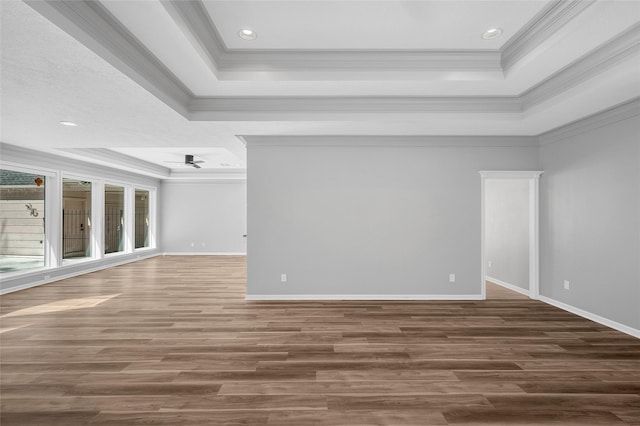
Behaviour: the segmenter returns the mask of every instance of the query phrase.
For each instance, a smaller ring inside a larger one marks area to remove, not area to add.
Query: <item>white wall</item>
[[[563,132],[542,138],[541,160],[544,171],[541,180],[541,295],[636,329],[640,329],[640,115],[640,109],[636,104],[634,116],[594,129],[588,121]],[[563,280],[570,281],[570,290],[564,290]]]
[[[246,182],[229,183],[188,181],[164,181],[161,186],[162,200],[160,207],[160,237],[162,250],[166,253],[227,254],[246,253],[246,238],[242,236],[246,233]]]
[[[529,291],[529,181],[525,179],[486,179],[485,184],[485,255],[487,263],[486,268],[487,278],[498,283],[502,282]]]
[[[479,298],[481,293],[480,242],[480,170],[536,170],[540,165],[536,138],[379,138],[370,140],[359,138],[290,138],[246,137],[248,144],[248,227],[248,297],[350,297]],[[456,273],[456,283],[449,283],[449,273]],[[280,282],[282,273],[287,273],[287,283]]]

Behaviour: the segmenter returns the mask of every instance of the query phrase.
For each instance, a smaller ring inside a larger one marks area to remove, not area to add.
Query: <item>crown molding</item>
[[[521,94],[516,96],[439,97],[306,97],[193,97],[188,106],[191,120],[239,120],[250,119],[259,120],[272,119],[286,113],[289,120],[300,120],[307,119],[309,114],[381,114],[396,113],[400,114],[421,113],[522,113],[537,105],[556,97],[560,94],[603,73],[620,63],[636,56],[640,53],[640,24],[635,24],[610,41],[596,48]]]
[[[252,50],[228,49],[214,24],[201,0],[189,1],[171,1],[165,0],[161,3],[187,38],[192,42],[207,64],[215,64],[215,72],[235,72],[258,71],[278,72],[297,71],[358,71],[374,69],[382,71],[399,71],[403,70],[422,71],[438,70],[455,71],[501,71],[500,52],[496,50],[406,50],[402,51],[390,50],[300,50],[268,49]]]
[[[597,0],[556,0],[551,2],[504,44],[501,49],[501,67],[505,72],[515,64],[530,53],[544,41],[581,13]]]
[[[480,72],[493,71],[502,72],[527,55],[540,44],[597,0],[557,0],[549,3],[499,50],[406,50],[402,51],[388,50],[366,50],[362,49],[338,50],[231,49],[227,48],[220,34],[201,1],[179,1],[163,0],[162,4],[188,39],[192,41],[207,63],[217,64],[215,71],[234,72],[263,71],[280,73],[294,71],[368,71],[372,69],[380,71],[431,71],[435,70]]]
[[[194,94],[126,28],[106,9],[97,1],[52,0],[47,1],[25,0],[25,3],[83,44],[141,86],[153,94],[174,110],[185,117],[189,114],[185,107]]]
[[[247,176],[246,169],[224,170],[212,170],[195,169],[191,170],[171,170],[167,179],[173,182],[184,180],[193,182],[197,181],[202,182],[206,181],[211,182],[226,182],[235,181],[239,183],[246,181]]]
[[[636,98],[581,119],[544,133],[539,136],[539,142],[541,146],[549,145],[580,134],[591,131],[604,126],[609,125],[631,118],[640,116],[640,96]]]
[[[162,179],[160,183],[164,186],[202,184],[246,184],[246,174],[242,177],[227,178],[221,177],[187,178],[175,179]]]
[[[243,138],[251,149],[279,146],[312,147],[442,147],[538,147],[538,140],[537,136],[426,136],[422,135],[410,136],[403,136],[393,135],[389,136],[371,135],[340,135],[322,136],[300,135],[274,136],[268,135],[244,135]]]
[[[110,163],[110,160],[99,155],[91,155],[83,150],[102,152],[108,155],[111,151],[106,149],[58,148],[47,148],[43,149],[31,147],[26,147],[0,142],[1,163],[20,167],[24,165],[40,172],[48,172],[54,175],[60,171],[67,172],[77,176],[95,177],[99,175],[110,180],[119,181],[124,179],[133,182],[138,182],[142,185],[149,185],[158,178],[158,174],[145,172],[144,168],[145,162],[139,162],[128,156],[128,160],[136,167],[120,167],[115,163]],[[149,163],[145,164],[155,166]]]
[[[218,70],[222,68],[223,56],[226,50],[224,43],[204,6],[201,1],[173,1],[161,0],[162,5],[181,31],[193,46],[200,56],[204,63],[208,66],[212,73],[218,77]]]
[[[141,174],[151,176],[158,178],[167,178],[170,174],[169,168],[154,164],[141,159],[130,156],[109,149],[101,148],[60,148],[56,150],[65,154],[69,154],[83,158],[86,161],[97,161],[109,167],[123,169],[129,171],[134,170],[136,174]]]
[[[334,117],[345,114],[356,114],[467,113],[520,114],[607,70],[639,52],[640,24],[633,26],[608,43],[595,49],[521,94],[514,96],[494,96],[438,97],[426,96],[404,97],[349,96],[315,97],[311,96],[289,97],[197,97],[98,1],[50,0],[26,0],[29,5],[92,50],[186,118],[192,120],[265,120],[280,119],[286,114],[288,120]],[[201,1],[161,0],[162,5],[216,75],[230,71],[255,72],[259,70],[273,72],[320,70],[325,71],[391,71],[446,72],[456,70],[462,72],[496,72],[502,74],[502,67],[509,67],[590,6],[596,0],[558,0],[550,3],[499,51],[365,51],[229,50],[225,45]]]
[[[246,169],[172,169],[108,149],[100,148],[67,148],[56,150],[90,162],[97,162],[112,168],[120,169],[169,181],[179,180],[200,181],[206,180],[211,181],[233,181],[237,180],[241,181],[246,180]]]
[[[629,28],[607,43],[594,49],[550,76],[519,96],[522,101],[522,107],[523,111],[543,102],[555,97],[560,93],[578,85],[602,73],[629,58],[640,53],[640,23]]]
[[[369,72],[373,69],[377,72],[390,71],[422,71],[473,72],[495,72],[502,76],[502,69],[500,65],[500,52],[488,50],[409,50],[402,51],[386,50],[351,50],[329,51],[275,50],[262,49],[253,51],[226,51],[222,59],[223,67],[221,71],[232,72],[287,72],[296,71]]]
[[[291,115],[287,119],[305,119],[305,114],[343,114],[348,113],[359,114],[402,113],[450,113],[521,113],[521,104],[519,98],[510,96],[448,97],[380,97],[373,96],[351,97],[338,97],[334,96],[318,97],[302,96],[298,97],[204,97],[194,98],[189,104],[190,120],[222,120],[264,119],[283,114]]]

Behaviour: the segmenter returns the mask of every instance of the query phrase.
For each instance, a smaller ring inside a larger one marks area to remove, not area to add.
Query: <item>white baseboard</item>
[[[614,329],[630,335],[637,338],[640,338],[640,330],[625,325],[617,322],[583,310],[548,297],[540,295],[539,300],[559,308],[593,321]]]
[[[0,289],[0,295],[3,295],[30,288],[35,287],[46,284],[63,279],[65,278],[56,278],[54,279],[42,280],[34,282],[27,283],[22,285],[15,286],[8,288],[4,289]],[[74,275],[70,275],[68,278],[72,277]]]
[[[513,291],[520,293],[528,297],[530,297],[530,291],[517,286],[497,279],[486,275],[485,280],[487,281],[491,281],[491,282],[506,288]]]
[[[432,295],[418,294],[391,294],[387,295],[383,294],[247,294],[244,300],[255,301],[291,301],[298,300],[302,301],[309,300],[317,301],[324,300],[356,300],[360,301],[375,300],[404,300],[408,301],[417,300],[482,300],[481,294],[463,295],[444,295],[436,294]]]
[[[161,255],[166,256],[246,256],[247,252],[166,252]]]
[[[71,273],[53,276],[52,278],[30,282],[22,285],[14,286],[4,289],[0,289],[0,295],[2,295],[54,282],[94,272],[138,261],[155,257],[160,255],[160,253],[154,253],[149,255],[139,255],[135,258],[131,258],[97,266],[95,266],[77,271]],[[56,269],[40,270],[39,273],[48,273],[52,274],[55,273]],[[65,265],[69,267],[73,265]]]

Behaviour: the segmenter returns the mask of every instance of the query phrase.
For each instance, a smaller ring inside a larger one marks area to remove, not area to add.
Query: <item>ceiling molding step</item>
[[[636,24],[625,31],[612,40],[594,49],[520,95],[523,111],[550,99],[604,72],[632,56],[640,54],[640,24]]]
[[[551,2],[542,10],[528,23],[506,42],[501,49],[501,67],[505,72],[516,63],[526,56],[544,41],[593,4],[597,0],[556,0]]]
[[[163,185],[198,184],[246,184],[247,180],[245,175],[241,177],[223,177],[225,176],[213,177],[209,176],[207,177],[199,177],[195,176],[178,178],[170,178],[161,180],[161,184]]]
[[[640,117],[640,96],[633,99],[605,110],[573,122],[544,133],[539,136],[540,145],[543,146],[558,142],[571,137],[597,129],[604,126],[613,124],[623,120],[635,117]],[[603,143],[608,142],[603,139]]]
[[[201,180],[206,179],[210,180],[225,181],[246,180],[246,169],[238,169],[234,170],[222,169],[215,170],[199,169],[195,169],[191,170],[171,170],[168,177],[164,178],[170,180],[180,180],[184,179]]]
[[[568,22],[577,16],[597,0],[559,0],[552,2],[540,12],[499,50],[474,51],[456,50],[412,50],[402,51],[380,50],[287,50],[265,49],[256,50],[228,49],[201,1],[189,1],[163,0],[162,4],[203,57],[208,65],[214,64],[215,71],[233,72],[252,71],[256,72],[317,71],[351,71],[376,69],[381,71],[424,70],[477,71],[502,71],[518,61]]]
[[[98,55],[157,97],[177,112],[186,117],[188,112],[186,108],[188,100],[195,95],[126,28],[106,9],[98,1],[49,0],[43,1],[25,0],[28,5]]]
[[[131,172],[161,178],[165,178],[169,176],[170,172],[169,168],[161,166],[114,151],[103,148],[59,148],[58,151],[68,154],[72,154],[82,158],[86,161],[93,162],[97,161],[101,164],[108,165],[108,167],[122,169]]]
[[[404,51],[378,50],[320,50],[316,51],[302,50],[280,50],[270,49],[250,50],[228,49],[201,1],[186,1],[164,0],[162,4],[179,27],[214,72],[221,71],[227,72],[258,71],[278,72],[289,71],[318,71],[369,70],[373,69],[385,71],[394,70],[439,70],[462,71],[502,71],[500,63],[501,53],[496,50],[477,51],[455,50],[446,51],[438,50],[410,50]]]
[[[152,184],[159,176],[138,172],[134,172],[129,168],[119,168],[114,164],[110,164],[108,160],[96,161],[86,155],[73,152],[77,150],[82,150],[82,148],[75,149],[71,148],[63,149],[48,148],[44,149],[28,148],[0,142],[1,162],[4,164],[23,165],[38,172],[45,171],[55,173],[73,170],[73,175],[84,175],[88,177],[102,178],[118,180],[126,179],[139,182],[143,185]]]
[[[271,50],[262,49],[250,51],[226,51],[221,59],[221,71],[230,72],[243,72],[252,71],[256,72],[325,71],[421,71],[496,72],[502,74],[502,69],[500,63],[500,52],[488,50],[480,51],[454,50],[408,50],[402,51],[380,50],[335,50],[331,51]]]
[[[251,149],[281,146],[286,147],[293,146],[298,147],[302,146],[309,147],[439,147],[538,147],[538,136],[460,136],[392,135],[387,136],[373,135],[333,135],[329,136],[301,135],[274,136],[270,135],[242,135],[243,139],[247,142],[247,147]]]
[[[378,97],[374,96],[350,97],[281,97],[206,97],[194,98],[189,105],[192,119],[201,119],[205,116],[209,116],[215,119],[215,114],[205,113],[234,113],[240,120],[249,115],[263,114],[272,118],[276,114],[317,113],[359,114],[418,113],[436,112],[443,113],[521,113],[521,102],[517,97],[507,96],[459,97]]]
[[[161,3],[180,30],[190,42],[203,61],[217,78],[218,70],[225,54],[226,48],[205,7],[201,1],[172,1],[162,0]]]

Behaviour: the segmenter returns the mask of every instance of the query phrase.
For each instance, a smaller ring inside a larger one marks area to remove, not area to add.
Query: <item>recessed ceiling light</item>
[[[482,38],[486,40],[489,40],[494,39],[500,36],[503,32],[504,31],[500,28],[490,28],[482,34]]]
[[[239,37],[245,40],[252,40],[256,39],[257,35],[258,34],[254,31],[250,29],[241,29],[238,33]]]
[[[61,121],[58,123],[65,126],[74,127],[79,125],[74,122],[68,121]]]

